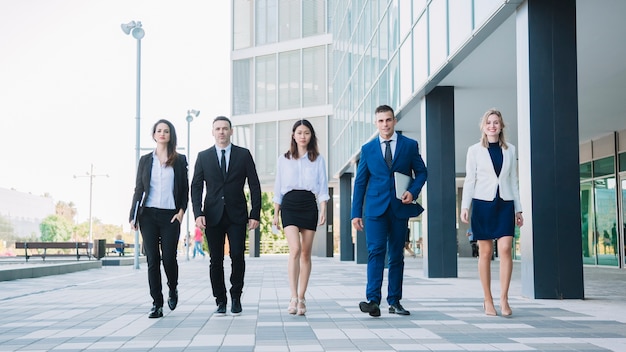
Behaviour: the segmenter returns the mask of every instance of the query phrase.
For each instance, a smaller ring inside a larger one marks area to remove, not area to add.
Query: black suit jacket
[[[191,185],[191,195],[194,217],[205,216],[207,226],[217,226],[225,210],[229,219],[234,223],[247,223],[248,219],[260,220],[261,196],[260,184],[252,155],[248,149],[232,145],[226,179],[222,175],[218,160],[215,146],[198,153]],[[252,207],[248,215],[248,206],[244,191],[246,179],[249,187]],[[206,195],[202,204],[202,196],[204,187],[206,187]]]
[[[129,218],[129,222],[133,220],[136,205],[139,200],[140,204],[137,214],[138,217],[141,213],[145,202],[150,192],[150,185],[153,157],[153,152],[143,155],[140,159],[137,172],[136,182]],[[177,211],[181,209],[186,212],[189,198],[188,163],[185,156],[179,153],[173,164],[174,174],[174,187],[173,194]]]

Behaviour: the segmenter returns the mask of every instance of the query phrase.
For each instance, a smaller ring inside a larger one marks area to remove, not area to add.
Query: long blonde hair
[[[480,121],[479,127],[481,131],[481,140],[480,138],[481,145],[487,148],[489,146],[489,142],[486,133],[484,132],[484,128],[490,115],[494,115],[498,116],[500,125],[501,126],[501,130],[498,137],[499,141],[499,145],[504,149],[508,149],[508,145],[506,144],[504,132],[505,124],[501,112],[495,108],[491,108],[485,112]]]

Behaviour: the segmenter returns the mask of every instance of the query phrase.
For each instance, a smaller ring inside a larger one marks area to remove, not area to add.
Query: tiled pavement
[[[111,266],[68,274],[0,282],[0,351],[336,351],[626,351],[626,271],[608,268],[585,268],[585,300],[534,300],[521,297],[520,264],[516,263],[510,295],[513,317],[486,317],[482,311],[482,296],[474,258],[459,258],[459,278],[431,279],[423,277],[422,259],[407,258],[406,263],[403,305],[412,312],[408,317],[389,315],[384,303],[381,318],[372,318],[358,310],[358,302],[363,299],[366,266],[331,258],[314,258],[312,275],[307,297],[308,312],[305,317],[288,315],[286,311],[289,295],[286,273],[287,256],[263,256],[259,258],[247,258],[246,288],[242,299],[244,313],[240,316],[211,316],[215,308],[208,278],[208,259],[180,260],[180,303],[174,312],[165,307],[165,316],[160,319],[148,319],[147,314],[151,306],[147,285],[146,264],[137,270],[130,266]],[[499,297],[496,260],[494,266],[494,296]]]

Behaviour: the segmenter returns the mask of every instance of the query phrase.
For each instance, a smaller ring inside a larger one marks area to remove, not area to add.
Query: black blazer
[[[214,226],[218,224],[225,210],[232,223],[247,223],[248,219],[260,220],[261,196],[260,183],[252,156],[248,149],[232,145],[226,179],[222,175],[218,160],[215,146],[199,153],[195,164],[194,173],[191,184],[191,195],[194,217],[205,216],[207,226]],[[244,191],[246,179],[249,187],[252,207],[248,215],[248,206]],[[204,187],[206,187],[206,195],[202,204],[202,196]]]
[[[129,218],[129,222],[133,220],[136,205],[138,200],[141,203],[137,213],[137,217],[141,214],[144,205],[150,191],[150,185],[153,157],[153,152],[143,155],[140,159],[137,172],[136,182]],[[173,164],[174,174],[174,188],[173,193],[176,209],[186,211],[189,199],[188,163],[185,156],[179,153]]]

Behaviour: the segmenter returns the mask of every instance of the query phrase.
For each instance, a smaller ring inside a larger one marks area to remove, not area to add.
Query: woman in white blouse
[[[278,158],[274,192],[274,212],[273,225],[278,229],[283,228],[289,245],[288,274],[291,294],[291,298],[288,308],[288,313],[302,315],[306,314],[306,306],[305,295],[311,271],[311,253],[313,241],[317,226],[323,225],[326,220],[326,207],[329,197],[327,176],[324,158],[319,154],[316,135],[312,125],[308,120],[301,119],[295,123],[292,130],[290,149]],[[282,219],[282,224],[279,223],[279,214]]]

